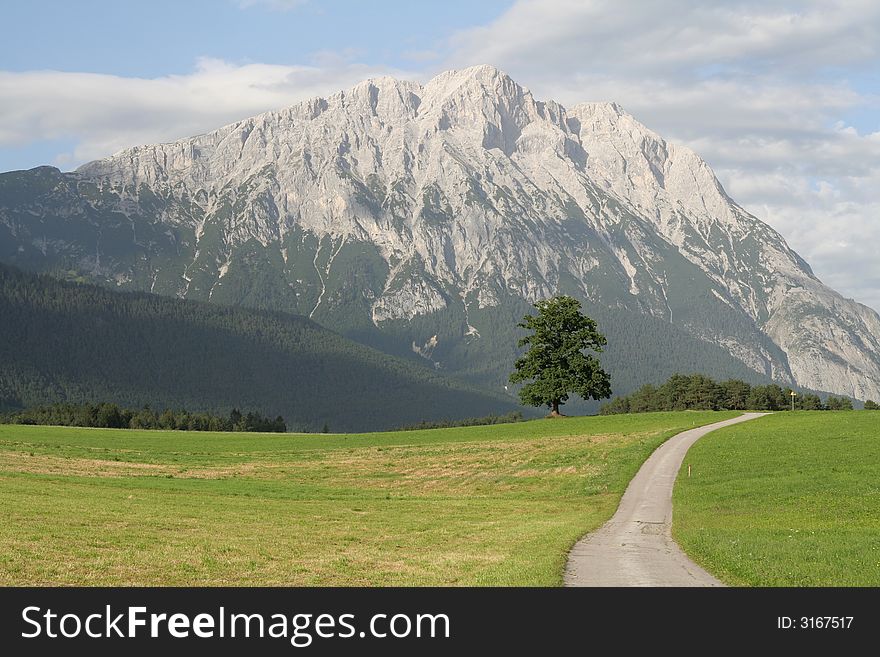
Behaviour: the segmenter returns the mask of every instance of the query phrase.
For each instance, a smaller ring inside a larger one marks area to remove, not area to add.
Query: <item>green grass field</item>
[[[880,411],[780,413],[714,432],[701,439],[688,453],[674,491],[673,535],[685,551],[696,561],[728,584],[762,586],[880,586]],[[687,464],[692,465],[692,476],[687,478]]]
[[[506,425],[358,435],[280,435],[159,432],[0,425],[0,585],[559,585],[568,548],[581,536],[611,516],[628,481],[654,448],[678,431],[732,417],[737,413],[687,412],[532,421]]]

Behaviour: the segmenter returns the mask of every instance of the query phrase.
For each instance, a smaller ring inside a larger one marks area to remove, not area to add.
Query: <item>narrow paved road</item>
[[[688,558],[671,538],[672,494],[675,479],[688,450],[699,438],[716,429],[760,417],[764,413],[747,413],[739,417],[686,431],[669,439],[650,456],[627,487],[616,514],[599,529],[581,539],[570,552],[564,580],[566,586],[723,586],[723,584]]]

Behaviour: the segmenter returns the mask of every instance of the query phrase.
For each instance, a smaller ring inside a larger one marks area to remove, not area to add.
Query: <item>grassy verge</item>
[[[685,429],[731,417],[736,413],[686,412],[531,421],[517,424],[371,434],[304,435],[218,434],[0,425],[0,504],[5,512],[0,528],[0,584],[186,585],[558,585],[568,548],[584,533],[600,525],[612,514],[627,483],[646,457],[665,439]]]
[[[880,414],[869,412],[809,412],[779,413],[712,433],[700,440],[688,454],[674,492],[674,537],[692,558],[726,582],[735,585],[770,586],[880,586]],[[687,478],[687,464],[692,466],[691,478]]]

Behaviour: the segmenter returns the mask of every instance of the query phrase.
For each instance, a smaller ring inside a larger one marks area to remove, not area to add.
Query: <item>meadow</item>
[[[682,430],[732,417],[736,412],[679,412],[531,421],[501,425],[369,434],[275,434],[201,433],[0,425],[0,585],[560,585],[567,551],[576,540],[611,516],[625,487],[642,462],[663,441]]]
[[[880,586],[880,412],[857,411],[828,413],[800,411],[776,414],[710,433],[693,446],[687,455],[674,490],[673,537],[693,559],[728,584],[754,586]]]

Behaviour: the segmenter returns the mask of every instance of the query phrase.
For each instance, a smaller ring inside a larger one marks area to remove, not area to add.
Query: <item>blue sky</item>
[[[711,164],[733,199],[780,231],[810,263],[821,279],[847,295],[880,309],[880,112],[880,4],[874,0],[732,0],[720,4],[697,1],[541,0],[348,1],[338,0],[205,0],[169,1],[46,0],[0,4],[0,171],[50,164],[66,170],[126,147],[190,136],[257,113],[349,87],[368,77],[387,74],[423,82],[443,70],[485,63],[500,67],[540,98],[569,103],[612,99],[665,138],[691,147]]]
[[[408,53],[438,48],[455,30],[490,21],[513,3],[509,0],[445,0],[441,3],[406,1],[377,2],[346,0],[317,0],[293,5],[287,10],[280,10],[272,3],[256,3],[244,7],[234,0],[156,0],[149,2],[94,0],[43,0],[39,2],[3,3],[3,23],[8,26],[0,43],[0,60],[4,69],[18,71],[42,69],[101,72],[127,76],[150,77],[189,72],[197,58],[208,57],[241,63],[256,62],[284,64],[310,62],[322,51],[346,52],[373,63],[400,67],[411,63]]]

